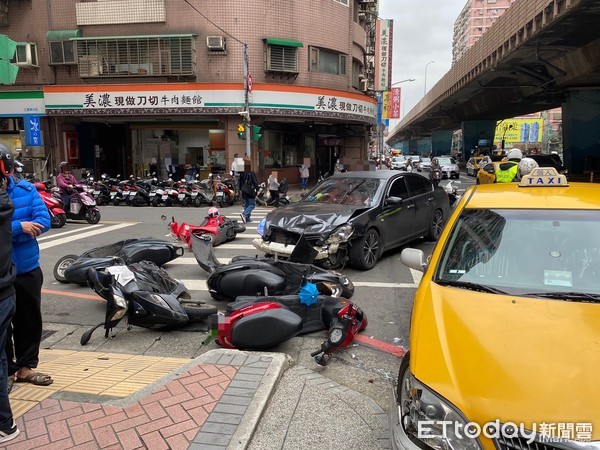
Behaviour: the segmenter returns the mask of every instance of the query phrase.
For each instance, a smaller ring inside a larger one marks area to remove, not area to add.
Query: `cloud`
[[[427,67],[426,85],[428,91],[450,69],[452,61],[452,44],[454,23],[468,0],[380,0],[379,11],[379,18],[394,20],[393,55],[393,63],[392,82],[413,78],[415,82],[405,82],[398,85],[402,90],[401,101],[401,108],[406,107],[407,111],[401,111],[402,115],[409,110],[423,98],[425,85],[425,69],[428,62],[435,61]]]

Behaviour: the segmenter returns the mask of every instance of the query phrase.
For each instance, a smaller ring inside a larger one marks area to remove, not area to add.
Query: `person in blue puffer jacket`
[[[7,176],[7,192],[14,205],[15,210],[12,219],[12,258],[17,274],[14,286],[16,293],[16,310],[12,320],[12,334],[9,327],[5,349],[8,362],[9,388],[12,380],[46,386],[53,382],[51,376],[34,371],[38,364],[42,331],[41,292],[43,276],[39,261],[40,254],[37,237],[50,229],[50,216],[44,203],[34,186],[24,179],[16,180]]]

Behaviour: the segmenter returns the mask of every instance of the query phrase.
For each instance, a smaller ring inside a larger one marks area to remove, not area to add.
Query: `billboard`
[[[494,140],[494,142],[501,143],[504,137],[505,147],[506,149],[511,143],[542,142],[543,138],[543,126],[544,120],[541,118],[516,118],[512,119],[507,119],[497,122]]]
[[[393,118],[395,119],[400,117],[400,108],[401,88],[392,88],[391,91],[387,91],[383,93],[382,118],[387,119]]]
[[[392,50],[393,28],[393,20],[389,19],[377,19],[376,24],[375,61],[375,91],[385,91],[389,90],[391,86],[392,64]]]

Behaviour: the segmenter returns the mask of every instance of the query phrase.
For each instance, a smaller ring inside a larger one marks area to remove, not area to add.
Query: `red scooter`
[[[201,225],[193,225],[183,222],[180,224],[172,217],[171,221],[168,226],[174,239],[186,243],[191,251],[191,237],[192,233],[198,235],[206,235],[210,237],[213,246],[217,246],[225,242],[235,239],[237,234],[245,231],[245,226],[239,224],[236,220],[230,219],[220,214],[216,207],[209,208],[207,216]],[[166,216],[163,215],[161,220],[166,221]]]
[[[347,300],[321,295],[316,296],[316,302],[308,305],[301,300],[301,295],[296,295],[257,297],[251,296],[238,296],[236,301],[228,304],[226,314],[215,314],[211,320],[211,333],[223,347],[250,350],[271,348],[297,335],[328,329],[328,339],[321,344],[321,348],[311,354],[319,365],[326,366],[333,352],[349,346],[357,333],[365,329],[368,323],[367,317],[361,309]]]
[[[55,198],[48,188],[48,185],[40,181],[33,183],[35,187],[47,208],[51,219],[51,228],[61,228],[66,224],[67,218],[65,211],[61,208],[59,199]]]

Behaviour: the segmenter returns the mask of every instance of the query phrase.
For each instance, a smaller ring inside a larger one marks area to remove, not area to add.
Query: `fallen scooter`
[[[185,254],[183,248],[171,242],[153,238],[140,238],[123,240],[110,245],[94,248],[80,255],[66,255],[59,259],[54,267],[53,273],[56,280],[62,283],[76,283],[82,285],[87,285],[87,269],[92,268],[103,268],[119,264],[131,264],[145,260],[160,266]]]
[[[104,325],[106,339],[111,331],[127,314],[128,331],[133,326],[159,330],[177,329],[189,324],[201,322],[217,312],[216,307],[198,302],[192,303],[190,294],[181,282],[170,277],[165,270],[148,261],[127,265],[121,265],[98,269],[90,268],[86,276],[89,286],[99,295],[107,301],[107,307],[105,320],[83,334],[80,340],[81,345],[87,344],[96,329]]]
[[[186,243],[191,250],[190,237],[193,233],[197,235],[207,235],[213,247],[235,239],[237,233],[245,232],[246,228],[244,225],[240,225],[236,220],[229,218],[220,214],[217,208],[211,207],[208,211],[208,215],[200,225],[193,225],[183,222],[179,224],[173,217],[168,225],[171,235],[175,240]],[[161,215],[162,220],[166,222],[166,215]]]
[[[299,295],[256,297],[239,296],[235,302],[229,303],[225,314],[216,314],[211,319],[211,333],[223,347],[250,350],[257,350],[271,348],[295,336],[328,329],[328,339],[321,344],[321,348],[311,354],[319,365],[326,366],[333,352],[350,345],[356,334],[367,328],[368,320],[363,311],[351,302],[345,300],[317,294],[316,288],[313,284],[307,296],[302,291]],[[311,287],[310,283],[303,285]]]
[[[294,251],[288,260],[281,260],[270,258],[265,258],[236,256],[227,264],[221,264],[214,255],[209,238],[192,232],[191,240],[193,252],[198,263],[209,275],[207,282],[208,290],[212,297],[218,300],[233,301],[239,296],[276,295],[299,294],[302,282],[305,278],[315,285],[320,293],[334,297],[350,298],[354,292],[354,285],[347,277],[337,272],[329,271],[308,263],[314,256],[315,249],[303,238],[297,244]]]

